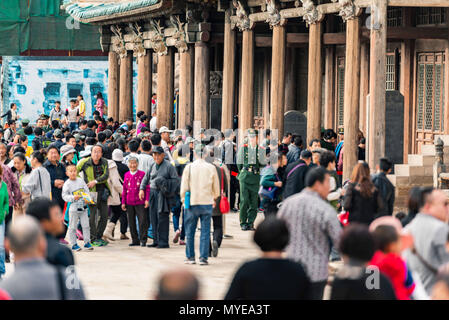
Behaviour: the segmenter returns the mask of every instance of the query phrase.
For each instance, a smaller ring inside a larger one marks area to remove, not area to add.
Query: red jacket
[[[415,283],[408,287],[406,286],[407,274],[407,268],[405,263],[400,256],[394,253],[385,253],[379,250],[375,252],[375,253],[369,265],[377,266],[382,273],[389,278],[395,292],[396,296],[398,300],[410,300],[410,296],[413,292],[415,285]]]

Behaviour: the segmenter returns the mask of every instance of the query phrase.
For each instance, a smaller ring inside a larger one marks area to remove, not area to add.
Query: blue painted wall
[[[86,103],[88,117],[92,117],[92,107],[96,102],[95,96],[98,91],[102,93],[107,105],[108,101],[107,95],[108,79],[108,62],[106,57],[53,57],[49,58],[33,57],[3,57],[2,74],[2,85],[3,93],[2,98],[3,112],[9,111],[9,104],[15,102],[18,106],[19,115],[22,119],[27,118],[34,124],[41,113],[49,114],[54,105],[54,101],[61,101],[63,109],[68,108],[70,99],[76,99],[77,94],[82,94]],[[135,115],[137,91],[137,70],[135,64],[134,69],[133,92],[134,96],[133,103],[133,109]]]

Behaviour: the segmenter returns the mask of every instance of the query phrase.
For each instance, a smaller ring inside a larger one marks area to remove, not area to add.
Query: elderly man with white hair
[[[9,230],[8,237],[5,242],[5,246],[15,254],[15,269],[14,273],[0,282],[0,289],[7,293],[12,299],[19,300],[84,300],[85,296],[80,281],[76,276],[73,267],[66,268],[56,267],[45,261],[47,244],[42,230],[37,220],[30,216],[20,216],[10,225]]]

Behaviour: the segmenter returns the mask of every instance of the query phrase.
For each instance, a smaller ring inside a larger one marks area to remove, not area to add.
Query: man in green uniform
[[[25,131],[24,133],[25,128],[29,125],[30,121],[27,119],[23,119],[22,121],[22,125],[21,130],[20,128],[17,132],[17,134],[19,134],[23,136],[25,135]]]
[[[250,129],[249,128],[247,142],[239,149],[237,156],[237,165],[239,172],[238,178],[240,185],[240,224],[243,231],[254,230],[254,222],[257,216],[258,204],[258,194],[260,178],[260,169],[264,166],[263,161],[265,160],[260,158],[259,149],[257,138],[258,130]]]

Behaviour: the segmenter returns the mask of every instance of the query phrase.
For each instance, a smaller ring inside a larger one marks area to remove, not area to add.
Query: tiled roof
[[[130,14],[134,11],[155,5],[161,2],[161,0],[102,0],[104,1],[96,0],[64,0],[64,5],[66,12],[76,19],[76,20],[88,22],[90,20],[101,20],[102,17],[107,17],[113,15]]]

